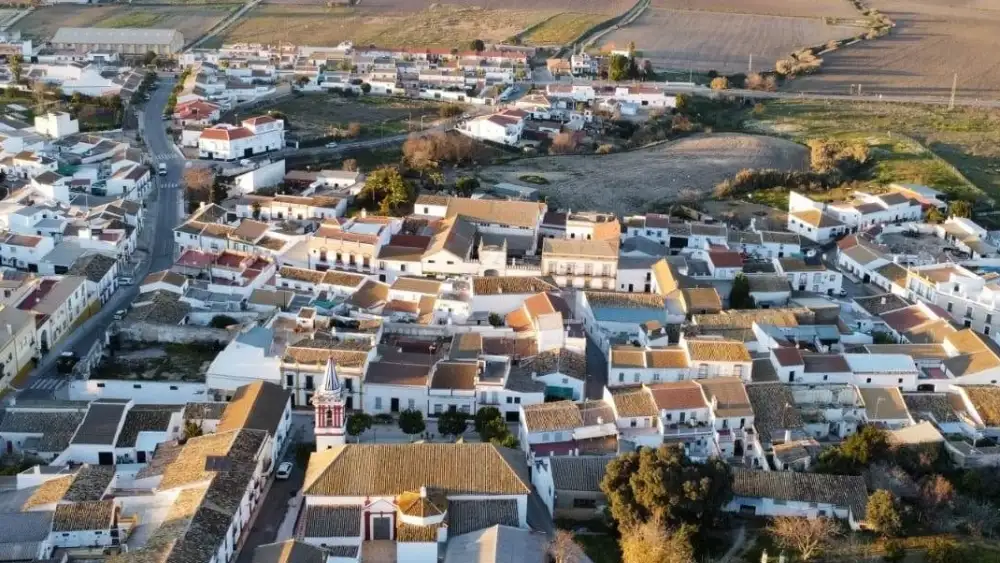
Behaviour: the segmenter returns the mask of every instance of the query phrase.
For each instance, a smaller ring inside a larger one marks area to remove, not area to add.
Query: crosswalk
[[[66,379],[61,377],[37,377],[32,379],[27,388],[30,390],[55,391],[67,385]]]
[[[160,153],[155,153],[150,155],[150,160],[154,163],[173,161],[183,159],[177,153],[172,151]]]
[[[161,182],[157,184],[158,189],[175,189],[181,186],[178,182]]]

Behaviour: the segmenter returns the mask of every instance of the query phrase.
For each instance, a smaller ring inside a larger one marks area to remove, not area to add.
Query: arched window
[[[324,426],[328,427],[332,426],[333,413],[331,409],[325,409],[324,414]]]

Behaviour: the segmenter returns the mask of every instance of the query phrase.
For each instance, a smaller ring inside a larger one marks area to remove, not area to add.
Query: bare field
[[[650,204],[666,200],[693,198],[709,194],[717,183],[747,168],[770,168],[803,170],[808,168],[808,150],[801,145],[779,138],[739,134],[700,134],[646,149],[624,153],[600,156],[588,155],[523,159],[512,163],[484,168],[481,175],[488,180],[521,183],[520,175],[536,175],[545,178],[550,184],[537,186],[555,206],[579,209],[606,209],[621,214],[631,214],[644,211]]]
[[[521,36],[522,43],[528,45],[562,45],[574,41],[590,29],[609,18],[609,15],[582,13],[568,13],[558,14],[533,27]]]
[[[359,45],[371,44],[388,47],[418,47],[465,48],[472,39],[481,39],[487,42],[504,40],[535,24],[555,15],[554,11],[466,8],[449,6],[408,13],[374,11],[365,3],[362,7],[350,8],[295,5],[266,5],[257,7],[225,32],[223,42],[248,42],[271,43],[279,41],[290,41],[320,46],[335,45],[347,39]]]
[[[423,125],[429,126],[438,119],[442,104],[436,102],[375,97],[350,100],[328,94],[310,94],[304,96],[288,98],[271,105],[258,108],[254,112],[279,111],[287,117],[289,128],[301,139],[312,139],[329,136],[331,128],[346,130],[351,122],[356,122],[362,126],[362,136],[384,134],[389,135],[405,132],[409,129],[416,131]]]
[[[629,0],[554,0],[541,5],[535,0],[447,0],[443,2],[432,0],[361,0],[358,6],[366,11],[375,12],[410,13],[436,9],[441,7],[452,8],[475,8],[487,10],[539,11],[552,12],[576,12],[602,14],[613,14],[622,13],[635,3]],[[328,0],[265,0],[265,4],[312,6],[328,6]]]
[[[873,6],[890,16],[897,24],[891,35],[872,41],[862,42],[823,56],[824,64],[817,74],[792,81],[787,88],[794,91],[832,93],[848,93],[852,84],[862,84],[863,93],[892,95],[949,96],[954,72],[958,72],[958,95],[962,97],[996,99],[1000,91],[1000,4],[994,0],[974,0],[951,2],[944,0],[875,0]],[[988,6],[994,9],[976,9]]]
[[[653,0],[651,7],[657,8],[752,14],[782,16],[811,17],[858,18],[858,12],[848,0]],[[988,2],[993,0],[978,0]]]
[[[60,27],[112,27],[170,28],[178,29],[187,41],[199,36],[209,30],[229,12],[232,6],[190,6],[182,8],[155,6],[142,7],[121,5],[104,6],[56,5],[42,7],[17,22],[14,28],[34,37],[46,40],[50,39]]]
[[[755,70],[772,69],[777,60],[801,48],[856,35],[861,28],[849,26],[827,25],[822,18],[804,18],[662,9],[648,9],[637,21],[606,36],[605,44],[624,45],[633,40],[644,58],[651,59],[654,68],[704,71],[715,70],[721,73],[747,72],[749,56],[753,54]]]

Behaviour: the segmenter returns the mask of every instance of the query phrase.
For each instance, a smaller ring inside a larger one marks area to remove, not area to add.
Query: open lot
[[[651,60],[654,68],[702,71],[715,70],[721,73],[747,72],[750,54],[756,70],[772,69],[777,60],[799,49],[857,35],[862,30],[858,27],[843,25],[829,25],[821,17],[783,17],[779,16],[650,8],[632,24],[608,34],[604,43],[622,46],[633,40],[644,57]]]
[[[287,98],[271,105],[256,109],[255,113],[274,111],[283,113],[292,132],[303,140],[313,139],[330,136],[332,128],[346,130],[351,122],[362,125],[360,137],[398,134],[409,130],[418,131],[421,125],[421,116],[425,116],[422,123],[427,128],[438,118],[441,105],[437,102],[370,97],[349,99],[327,94],[311,94],[302,96]]]
[[[521,43],[528,45],[563,45],[573,41],[595,26],[608,19],[608,15],[568,12],[555,15],[524,32],[521,37]]]
[[[945,97],[949,95],[954,73],[958,73],[958,95],[962,97],[995,99],[1000,88],[1000,3],[984,0],[953,2],[945,0],[873,0],[872,6],[887,14],[897,23],[890,35],[871,41],[862,42],[823,56],[824,63],[819,73],[792,81],[787,88],[795,91],[848,93],[852,84],[862,84],[863,92],[872,95],[929,95]]]
[[[856,18],[859,14],[848,0],[653,0],[652,7],[658,8],[751,14],[806,17]]]
[[[715,184],[747,168],[805,169],[808,165],[808,150],[801,145],[777,138],[738,134],[699,134],[646,149],[602,156],[589,155],[522,159],[508,164],[483,168],[481,176],[488,181],[522,183],[521,176],[532,175],[542,177],[549,183],[537,186],[554,206],[578,209],[602,209],[624,214],[642,212],[651,204],[668,200],[695,199],[710,193]]]
[[[26,35],[45,40],[50,39],[60,27],[93,27],[114,28],[129,27],[152,28],[168,28],[177,29],[188,40],[194,39],[207,31],[224,17],[234,7],[230,5],[194,6],[181,9],[175,7],[153,6],[142,7],[130,5],[98,6],[57,5],[41,7],[16,23],[13,27]]]
[[[884,104],[869,102],[834,102],[787,100],[775,100],[764,104],[762,111],[754,113],[746,124],[751,131],[779,135],[802,142],[812,138],[832,137],[846,139],[864,139],[869,143],[877,163],[873,183],[883,185],[894,181],[921,183],[958,195],[974,196],[982,193],[1000,202],[1000,111],[962,108],[949,111],[943,106]],[[974,184],[970,186],[961,176]]]

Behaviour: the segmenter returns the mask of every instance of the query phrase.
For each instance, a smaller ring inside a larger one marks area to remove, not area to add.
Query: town
[[[816,132],[794,119],[844,103],[850,112],[907,100],[782,96],[792,72],[666,76],[632,42],[601,50],[473,40],[465,49],[356,44],[308,46],[309,36],[278,43],[216,43],[169,28],[62,26],[42,40],[0,23],[0,327],[0,562],[215,563],[643,563],[843,561],[1000,562],[1000,343],[1000,226],[986,182],[924,147],[937,143],[915,134]],[[869,33],[889,33],[886,18],[867,12]],[[955,108],[955,88],[949,103],[912,111],[991,111]]]

